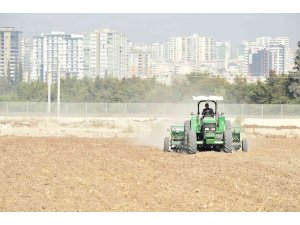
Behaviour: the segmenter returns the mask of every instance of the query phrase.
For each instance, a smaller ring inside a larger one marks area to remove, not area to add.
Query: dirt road
[[[43,137],[27,137],[1,136],[0,141],[0,211],[300,211],[300,138],[266,138],[250,139],[250,153],[236,152],[230,154],[211,152],[206,152],[190,155],[166,153],[157,148],[137,145],[130,141],[119,138],[113,139],[105,138]]]

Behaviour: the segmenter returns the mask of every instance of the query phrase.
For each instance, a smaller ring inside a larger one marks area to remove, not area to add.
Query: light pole
[[[61,70],[59,66],[58,71],[57,90],[57,115],[59,118],[60,114],[60,84],[61,74]]]
[[[47,78],[48,84],[48,111],[47,109],[49,115],[51,112],[51,87],[52,79],[51,79],[52,77],[50,72],[46,73],[48,74]]]

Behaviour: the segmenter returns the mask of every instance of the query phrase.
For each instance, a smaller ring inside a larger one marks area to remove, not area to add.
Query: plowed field
[[[300,211],[300,138],[253,138],[249,140],[250,151],[246,154],[240,151],[229,154],[214,152],[200,152],[194,155],[189,155],[164,152],[157,148],[135,144],[133,139],[127,140],[120,138],[35,137],[0,136],[0,211]]]

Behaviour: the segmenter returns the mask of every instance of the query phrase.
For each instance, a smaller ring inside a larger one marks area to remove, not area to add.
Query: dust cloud
[[[140,130],[137,136],[134,140],[136,144],[156,147],[162,150],[163,149],[164,141],[164,137],[169,136],[169,132],[168,129],[170,129],[171,125],[183,125],[184,123],[184,119],[158,119],[150,123],[149,123],[142,128],[140,126]]]

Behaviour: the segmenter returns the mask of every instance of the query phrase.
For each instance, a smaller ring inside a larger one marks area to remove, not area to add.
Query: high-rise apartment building
[[[22,79],[23,72],[24,54],[24,40],[22,31],[17,31],[12,27],[2,27],[0,30],[0,77],[5,77],[10,83],[14,83]]]
[[[193,35],[186,38],[186,60],[189,62],[194,62],[194,63],[199,61],[199,45],[198,36],[197,34],[193,34]]]
[[[132,49],[138,51],[140,51],[150,53],[151,51],[151,45],[148,45],[144,43],[136,43],[132,45]]]
[[[236,53],[237,57],[244,56],[245,52],[245,45],[244,44],[240,44],[240,46],[239,44],[236,50]]]
[[[200,36],[197,34],[193,34],[193,35],[186,38],[186,48],[185,46],[186,54],[186,61],[191,62],[196,62],[194,63],[202,62],[207,61],[205,62],[212,61],[215,59],[215,42],[213,38],[211,37]]]
[[[280,73],[287,73],[290,67],[290,56],[289,52],[290,52],[289,42],[289,38],[287,37],[274,37],[263,36],[265,37],[260,37],[256,38],[256,42],[257,46],[261,46],[260,47],[269,49],[271,52],[271,45],[273,48],[272,50],[273,58],[279,58],[282,56],[274,56],[275,52],[281,52],[280,50],[276,51],[274,50],[274,46],[278,46],[278,49],[281,49],[283,45],[284,49],[284,58],[281,62],[285,64],[283,65],[279,65],[272,67],[272,70],[276,71],[280,71]],[[283,68],[283,72],[282,70],[278,68]],[[281,60],[277,61],[278,62]]]
[[[46,71],[44,63],[44,59],[43,54],[44,53],[43,48],[44,50],[43,43],[43,37],[39,36],[35,36],[37,37],[33,37],[32,46],[30,57],[31,66],[30,73],[29,81],[33,81],[40,80],[42,81],[45,80],[44,78]]]
[[[31,47],[31,43],[29,39],[24,39],[24,59],[21,61],[25,62],[23,64],[23,69],[22,69],[23,71],[22,80],[26,82],[28,82],[30,78],[30,55]]]
[[[243,41],[244,51],[244,55],[243,60],[244,58],[244,63],[242,65],[241,72],[242,70],[244,75],[249,75],[250,73],[249,66],[252,62],[252,54],[257,52],[259,50],[263,48],[263,47],[257,45],[255,41]]]
[[[216,42],[215,58],[218,60],[220,60],[224,61],[225,68],[227,69],[231,54],[230,41],[227,41],[223,42]]]
[[[163,44],[161,44],[157,42],[155,43],[153,43],[151,47],[151,60],[152,60],[156,62],[158,62],[163,61],[164,57],[164,51]]]
[[[290,56],[289,51],[290,53],[289,38],[287,37],[275,37],[274,40],[275,44],[274,42],[273,45],[278,45],[276,46],[283,45],[284,47],[284,69],[283,73],[285,73],[287,74],[290,67],[290,61],[291,61],[289,57]]]
[[[100,29],[93,32],[85,33],[83,42],[84,50],[84,74],[85,76],[93,78],[97,76],[102,77],[115,77],[120,79],[127,76],[127,66],[128,62],[127,58],[128,42],[126,36],[114,30],[106,29]]]
[[[213,38],[214,37],[203,37],[200,39],[202,43],[202,46],[204,41],[204,50],[202,50],[202,54],[204,54],[204,58],[203,56],[201,60],[204,59],[204,61],[213,61],[215,58],[215,42]]]
[[[251,55],[251,62],[249,65],[249,74],[253,76],[268,76],[270,71],[270,55],[269,50],[265,48],[266,49],[259,50]]]
[[[160,62],[156,62],[152,64],[152,75],[155,79],[158,83],[159,82],[170,85],[172,77],[175,75],[175,68],[174,63]]]
[[[269,48],[270,45],[273,44],[273,38],[268,36],[262,36],[264,37],[260,37],[256,38],[256,45],[261,47],[268,48]]]
[[[274,71],[277,74],[282,74],[286,72],[285,66],[287,65],[285,61],[287,57],[285,56],[286,52],[285,47],[286,46],[278,44],[280,45],[270,45],[269,49],[270,57],[270,70]]]
[[[89,32],[83,34],[83,44],[84,64],[84,71],[83,73],[85,77],[95,78],[96,76],[100,76],[100,36],[98,32]]]
[[[186,60],[186,38],[182,37],[178,36],[180,37],[171,37],[169,41],[170,45],[170,58],[172,62],[177,62],[175,63],[181,62]]]
[[[173,61],[172,60],[172,52],[171,48],[172,44],[170,41],[168,41],[164,43],[163,46],[163,51],[164,61],[169,62]]]
[[[63,74],[68,77],[74,77],[82,78],[83,74],[83,39],[82,35],[67,35],[63,32],[52,31],[51,34],[41,34],[41,36],[33,37],[32,49],[31,54],[31,70],[30,79],[31,81],[38,80],[46,82],[48,74],[51,74],[52,80],[56,82],[59,68]]]
[[[133,49],[133,42],[131,41],[127,41],[127,53],[130,53]]]
[[[285,37],[277,37],[273,38],[273,37],[264,36],[256,38],[256,41],[244,41],[243,44],[245,50],[244,55],[244,66],[243,68],[244,74],[255,76],[266,76],[272,71],[277,74],[287,73],[290,68],[290,61],[289,56],[290,58],[289,38]]]
[[[288,72],[293,70],[293,67],[295,66],[294,62],[295,64],[294,58],[295,60],[294,56],[295,58],[295,53],[293,49],[291,48],[289,48],[288,51],[288,66],[289,67],[285,68]]]
[[[70,36],[68,36],[67,41],[66,63],[66,67],[65,72],[67,77],[76,77],[80,79],[83,78],[83,36],[81,35],[77,35],[73,34]]]
[[[128,76],[131,77],[150,78],[151,76],[151,63],[150,54],[146,52],[135,50],[134,50],[128,54]]]

